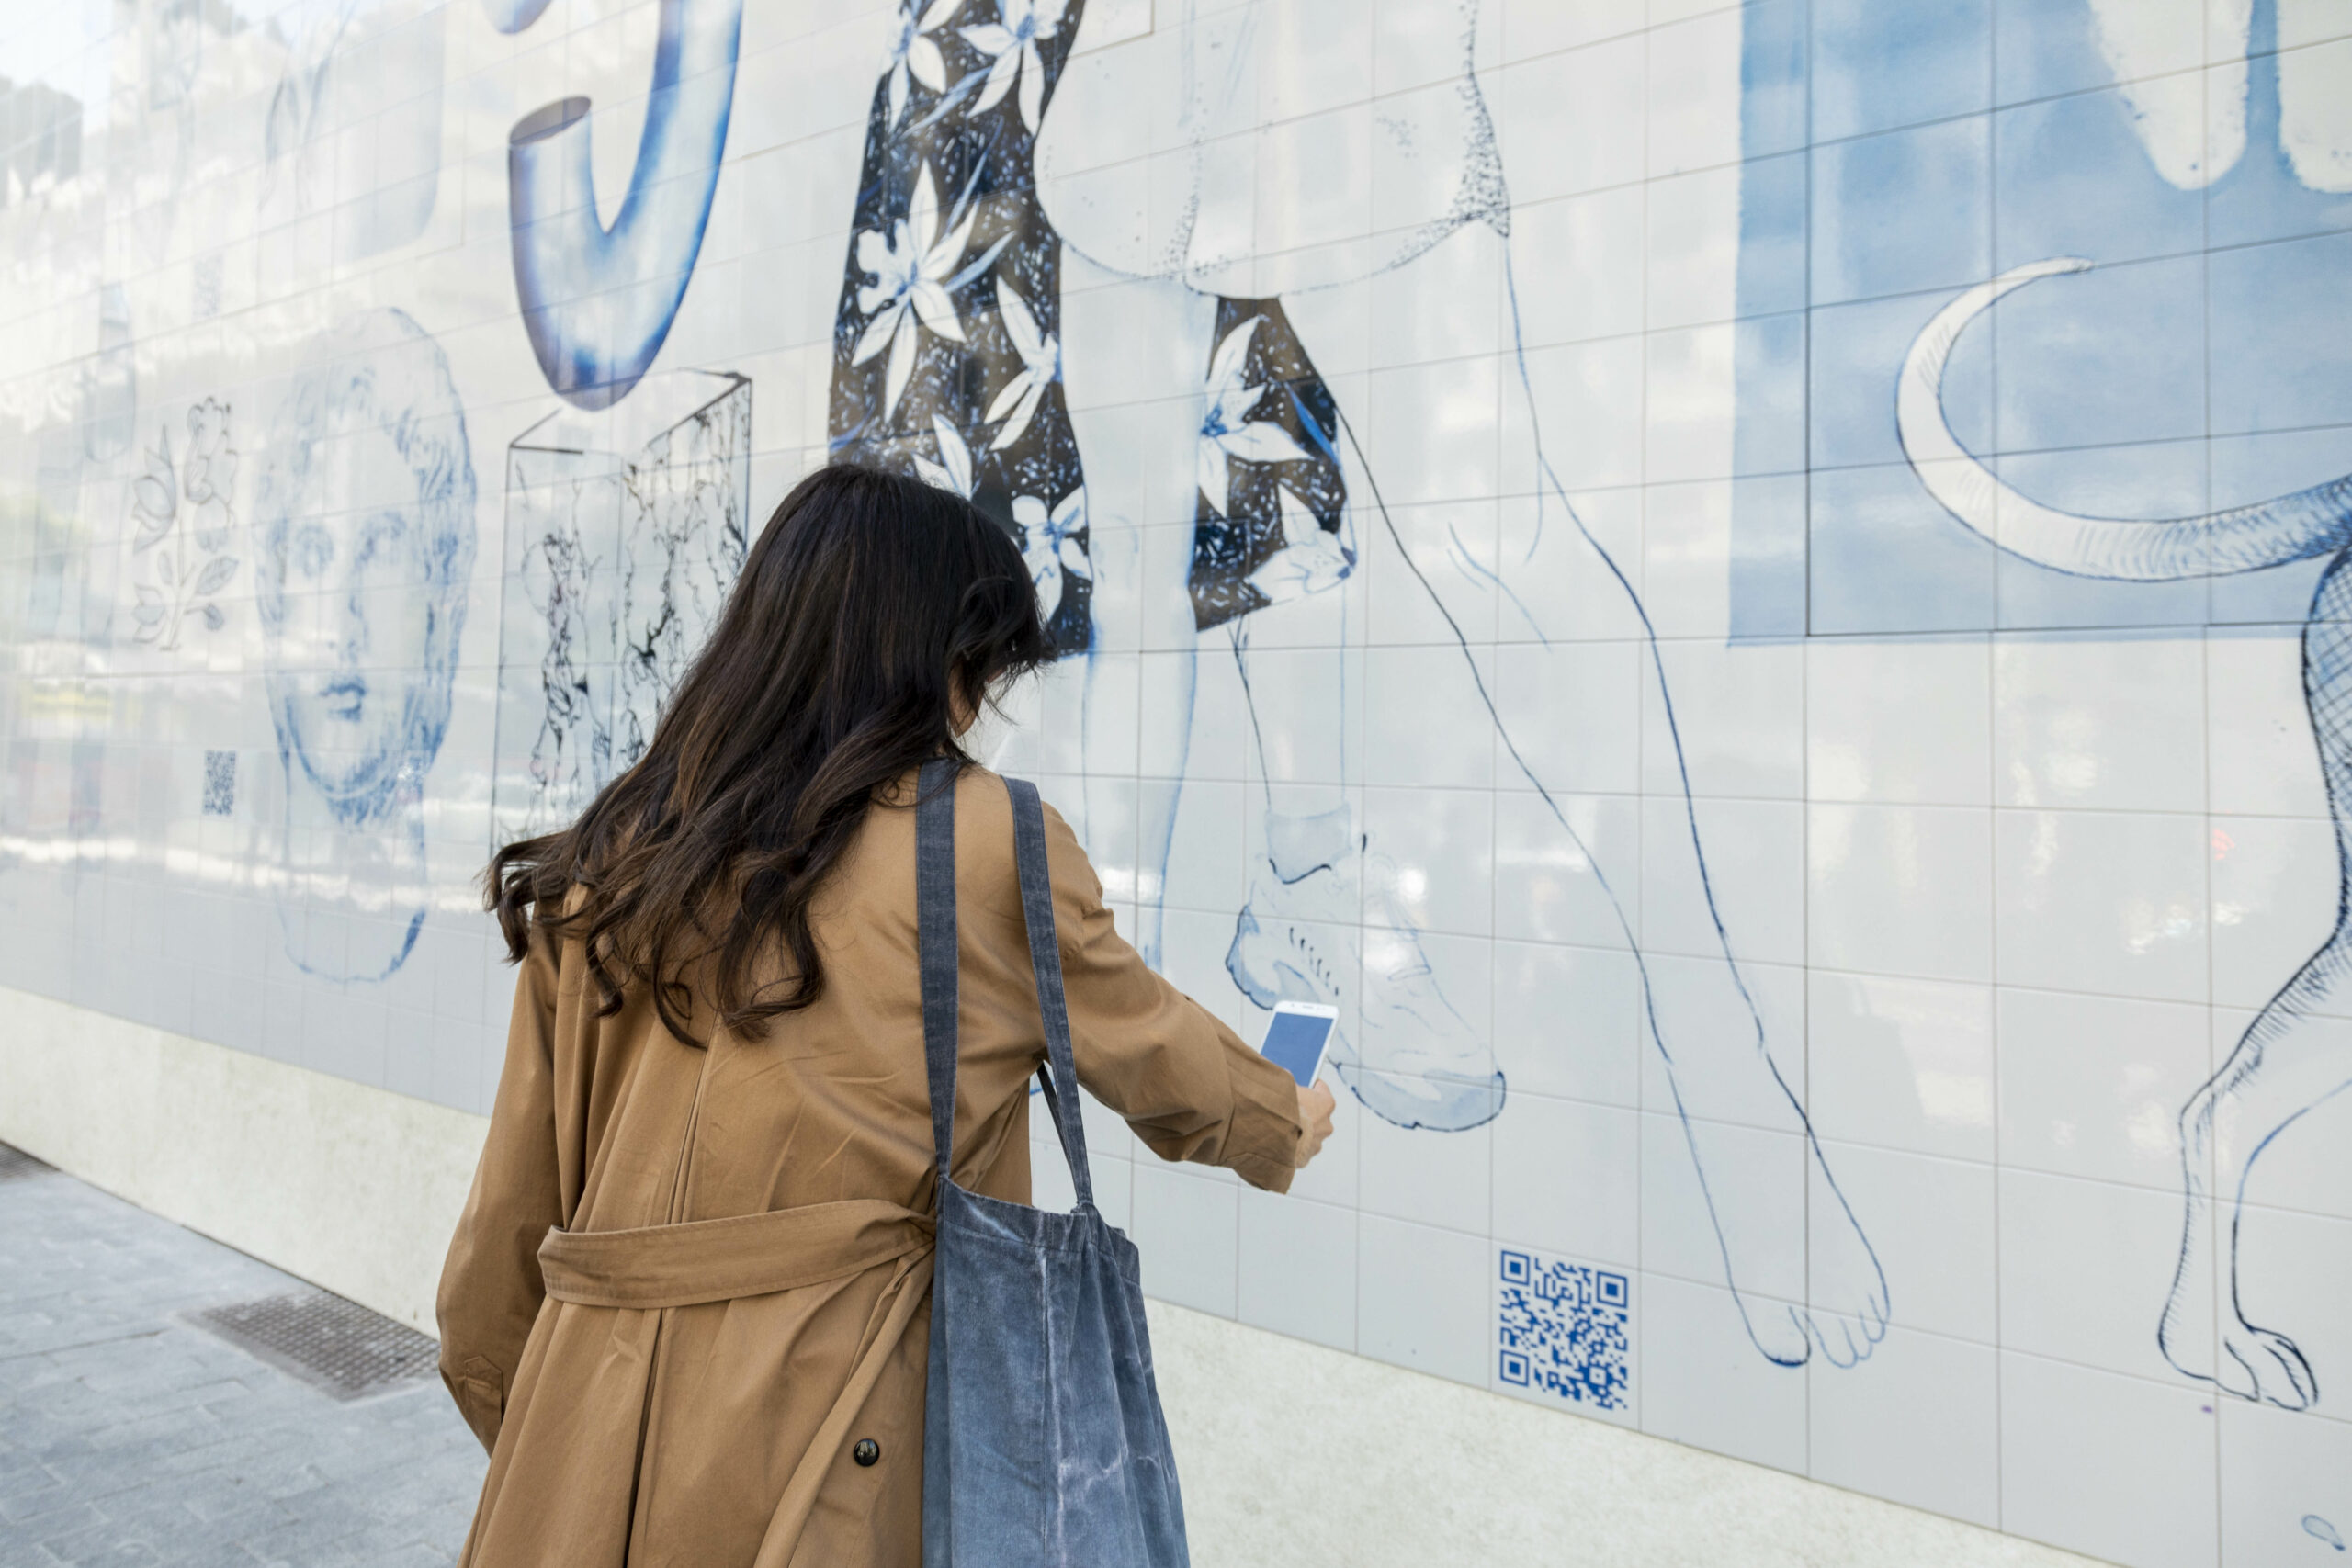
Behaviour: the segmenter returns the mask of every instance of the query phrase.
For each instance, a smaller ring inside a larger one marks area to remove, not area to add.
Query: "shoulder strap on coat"
[[[1092,1206],[1093,1193],[1080,1102],[1055,919],[1042,805],[1035,786],[1028,781],[1006,778],[1014,821],[1016,860],[1029,946],[1047,1051],[1046,1069],[1039,1077],[1071,1174],[1076,1197],[1082,1206]]]
[[[959,769],[955,759],[940,758],[925,763],[919,773],[917,819],[918,945],[928,1088],[940,1181],[951,1179],[958,1024],[958,951],[955,852],[955,795]]]

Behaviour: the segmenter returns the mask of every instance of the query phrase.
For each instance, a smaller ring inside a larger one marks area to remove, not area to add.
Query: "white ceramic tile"
[[[1864,1363],[1842,1370],[1817,1360],[1810,1365],[1809,1472],[1820,1481],[1995,1529],[1999,1523],[1999,1395],[1996,1354],[1992,1348],[1894,1327]]]
[[[1780,1302],[1802,1301],[1805,1283],[1804,1204],[1807,1178],[1802,1138],[1797,1134],[1680,1118],[1670,1112],[1646,1111],[1642,1115],[1642,1263],[1648,1272],[1718,1286],[1724,1284],[1726,1245],[1732,1249],[1733,1266],[1751,1277],[1737,1280],[1742,1291]]]
[[[1157,1298],[1229,1318],[1235,1314],[1238,1244],[1238,1189],[1148,1161],[1134,1167],[1132,1235],[1142,1256],[1144,1289]]]
[[[2342,1135],[2352,1098],[2342,1094],[2313,1107],[2282,1128],[2277,1119],[2300,1108],[2303,1096],[2293,1092],[2273,1100],[2267,1112],[2251,1106],[2224,1106],[2217,1120],[2215,1156],[2220,1169],[2235,1169],[2248,1149],[2259,1148],[2246,1179],[2246,1196],[2255,1203],[2352,1220],[2352,1140]],[[2213,1055],[2219,1071],[2228,1074],[2256,1016],[2245,1010],[2215,1009],[2213,1020]],[[2327,1018],[2298,1027],[2340,1041],[2345,1028],[2341,1020]]]
[[[2201,818],[2135,813],[2001,810],[1995,814],[1996,952],[1998,977],[2006,984],[2178,1000],[2203,1000],[2208,994],[2206,950],[2206,827]]]
[[[2211,1073],[2212,1052],[2206,1009],[2188,1005],[2012,989],[2000,992],[1997,1010],[2000,1058],[2000,1144],[2002,1159],[2012,1166],[2177,1191],[2181,1180],[2181,1110]]]
[[[1641,1315],[1640,1385],[1643,1429],[1651,1434],[1779,1469],[1803,1472],[1806,1458],[1806,1376],[1802,1369],[1778,1366],[1757,1355],[1730,1292],[1645,1273],[1634,1281]]]
[[[1722,637],[1729,627],[1729,572],[1734,489],[1729,482],[1718,481],[1657,485],[1645,491],[1645,523],[1640,581],[1643,601],[1660,637]]]
[[[1523,1094],[1513,1095],[1505,1115],[1493,1123],[1493,1231],[1496,1235],[1549,1251],[1631,1269],[1640,1262],[1640,1117],[1634,1111]]]
[[[1653,331],[1728,320],[1736,311],[1738,243],[1739,176],[1736,167],[1726,167],[1651,181],[1646,186],[1648,272],[1646,323]]]
[[[1351,103],[1365,95],[1372,76],[1374,8],[1345,0],[1283,0],[1260,7],[1259,27],[1261,111],[1270,120],[1279,120]]]
[[[2018,1534],[2138,1568],[2217,1568],[2216,1487],[2216,1427],[2210,1396],[2192,1388],[2149,1382],[2007,1351],[2001,1357],[2001,1528]]]
[[[1993,1166],[1824,1141],[1823,1161],[1884,1277],[1892,1324],[1909,1330],[1990,1345],[1996,1339],[1996,1179]],[[1838,1211],[1835,1198],[1816,1190],[1807,1216],[1813,1274],[1809,1300],[1830,1305],[1852,1287],[1845,1215]]]
[[[1928,978],[1984,981],[1992,978],[1992,812],[1979,808],[1855,804],[1815,806],[1809,817],[1808,956],[1826,968]]]
[[[1801,798],[1804,781],[1805,678],[1803,650],[1798,645],[1724,645],[1713,639],[1669,639],[1657,642],[1656,660],[1644,660],[1643,789],[1651,795],[1668,795],[1687,777],[1690,790],[1700,795]],[[1672,700],[1670,726],[1660,686]]]
[[[2158,1348],[2156,1329],[2173,1281],[2180,1238],[2181,1206],[2177,1195],[2103,1182],[2004,1169],[2000,1179],[2000,1330],[2004,1347],[2138,1376],[2168,1379],[2175,1376]]]
[[[1529,348],[1521,357],[1519,374],[1505,374],[1500,386],[1498,447],[1499,474],[1509,477],[1544,474],[1548,482],[1571,491],[1640,483],[1643,478],[1645,343],[1641,337],[1622,337]],[[1526,488],[1507,479],[1501,489],[1508,493]]]
[[[2300,640],[2267,629],[2213,628],[2206,641],[2207,731],[2211,808],[2225,813],[2319,817],[2326,815],[2324,789],[2302,702]]]
[[[1643,739],[1641,714],[1645,647],[1636,641],[1503,645],[1493,651],[1495,709],[1510,744],[1504,766],[1552,793],[1632,794],[1640,786],[1637,761]]]
[[[1766,963],[1803,963],[1805,889],[1804,810],[1797,803],[1744,799],[1702,799],[1687,806],[1679,796],[1650,796],[1643,801],[1642,942],[1648,951],[1711,957],[1723,952],[1726,935],[1734,956]],[[1703,877],[1690,846],[1694,824],[1705,854]]]
[[[1244,856],[1245,807],[1249,787],[1241,784],[1187,778],[1182,785],[1161,897],[1169,908],[1223,911],[1238,909],[1246,899]]]
[[[1641,1055],[1645,1041],[1640,972],[1631,952],[1499,941],[1495,946],[1495,1054],[1513,1094],[1552,1096],[1628,1108],[1638,1104]]]
[[[1487,1276],[1491,1250],[1485,1238],[1366,1214],[1359,1221],[1358,1350],[1371,1358],[1477,1386],[1487,1384],[1491,1304]]]
[[[1740,156],[1741,14],[1734,8],[1654,28],[1648,37],[1647,170],[1653,176],[1734,163]]]
[[[1645,327],[1645,196],[1640,185],[1627,185],[1577,196],[1533,201],[1515,190],[1510,248],[1512,291],[1521,344],[1529,347],[1636,333]]]
[[[1495,795],[1496,935],[1626,952],[1640,928],[1639,809],[1633,797],[1551,795],[1514,790]]]
[[[1693,1117],[1792,1132],[1798,1123],[1791,1102],[1803,1103],[1806,1089],[1804,971],[1795,966],[1743,962],[1735,968],[1714,959],[1650,953],[1643,961],[1650,985],[1648,1020],[1662,1038],[1663,1047],[1640,1054],[1643,1105],[1656,1111],[1678,1102]],[[1668,1058],[1679,1065],[1669,1080]]]
[[[1495,732],[1491,716],[1478,696],[1479,678],[1493,679],[1485,658],[1476,663],[1457,646],[1370,649],[1365,656],[1365,782],[1372,785],[1485,788],[1493,783]]]
[[[2326,1536],[2352,1543],[2342,1521],[2352,1517],[2352,1424],[2314,1420],[2306,1415],[2231,1399],[2219,1408],[2221,1560],[2225,1563],[2327,1562],[2334,1554]]]
[[[1729,322],[1650,333],[1645,348],[1645,479],[1655,482],[1679,482],[1724,478],[1733,473],[1736,424],[1736,331]]]
[[[1504,56],[1513,62],[1640,30],[1647,22],[1644,0],[1500,0]]]
[[[2255,1008],[2268,1002],[2336,929],[2340,891],[2335,825],[2321,818],[2211,818],[2213,1001],[2228,1005]]]
[[[1993,996],[1990,987],[1838,974],[1815,970],[1809,976],[1808,1111],[1818,1135],[1827,1139],[1989,1162],[1995,1155],[1996,1065]]]
[[[1370,286],[1370,363],[1374,368],[1504,353],[1511,344],[1502,288],[1503,248],[1490,230],[1472,225],[1438,244],[1408,265],[1376,274]],[[1440,89],[1451,96],[1454,88]]]
[[[1993,643],[1995,774],[2001,805],[2193,812],[2205,807],[2204,641],[2200,638],[2103,640],[2000,637]]]
[[[1375,860],[1367,865],[1367,923],[1402,921],[1419,931],[1474,936],[1489,935],[1494,898],[1495,795],[1485,790],[1365,790],[1363,817],[1366,852]]]
[[[1382,525],[1371,530],[1365,566],[1370,642],[1377,646],[1482,644],[1494,639],[1497,593],[1492,571],[1497,534],[1496,502],[1488,501],[1388,507],[1382,515]]]
[[[1806,646],[1807,786],[1815,799],[1968,805],[1990,804],[1991,762],[1988,710],[1991,670],[1984,638],[1944,639],[1815,639]]]
[[[1494,1159],[1494,1122],[1459,1132],[1397,1128],[1376,1115],[1363,1115],[1357,1120],[1360,1143],[1359,1201],[1364,1213],[1473,1235],[1486,1235],[1489,1222]]]
[[[1514,201],[1532,201],[1631,183],[1645,174],[1642,140],[1635,129],[1642,122],[1645,39],[1636,34],[1537,58],[1503,69],[1494,87],[1498,135],[1506,164],[1512,172]]]
[[[1369,376],[1363,448],[1374,457],[1374,478],[1385,501],[1391,504],[1454,501],[1499,493],[1497,439],[1501,360],[1474,356],[1377,371]]]
[[[1351,1210],[1243,1189],[1239,1195],[1238,1315],[1242,1322],[1343,1349],[1355,1348],[1358,1215]]]

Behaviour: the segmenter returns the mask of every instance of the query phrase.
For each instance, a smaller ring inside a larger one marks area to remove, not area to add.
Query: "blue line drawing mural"
[[[2010,292],[2037,280],[2086,271],[2088,262],[2066,257],[2014,269],[1963,294],[1935,315],[1905,362],[1897,407],[1903,446],[1924,487],[1952,517],[2009,553],[2072,576],[2132,581],[2181,581],[2253,571],[2329,556],[2302,631],[2303,688],[2338,837],[2343,877],[2352,878],[2352,474],[2260,503],[2172,520],[2134,521],[2068,513],[2039,503],[2001,480],[1954,437],[1942,413],[1941,385],[1953,345],[1968,324]],[[2237,1271],[2238,1207],[2256,1160],[2282,1132],[2321,1103],[2352,1087],[2352,1036],[2342,1023],[2347,976],[2352,976],[2352,879],[2342,882],[2335,930],[2246,1028],[2231,1056],[2181,1111],[2186,1213],[2179,1261],[2159,1327],[2160,1346],[2177,1370],[2240,1396],[2300,1410],[2317,1400],[2317,1382],[2292,1337],[2247,1321]],[[2220,1361],[2214,1360],[2214,1304],[2206,1285],[2219,1248],[2217,1201],[2228,1209],[2228,1315],[2219,1325]],[[2204,1174],[2222,1156],[2211,1192]]]
[[[504,554],[506,598],[502,622],[493,809],[495,843],[547,831],[574,818],[605,784],[641,757],[668,695],[709,632],[742,566],[748,541],[752,383],[740,376],[681,370],[651,377],[625,405],[592,415],[560,407],[519,435],[508,449]]]
[[[132,639],[168,652],[178,648],[183,628],[192,617],[207,631],[221,631],[227,616],[218,599],[235,576],[240,558],[231,551],[235,524],[231,505],[239,455],[229,444],[232,408],[218,400],[206,398],[187,412],[186,440],[175,457],[168,425],[158,431],[156,444],[145,454],[145,470],[132,485],[132,558],[140,563],[133,583]]]
[[[1897,8],[1838,15],[1807,55],[1796,50],[1803,19],[1752,11],[1747,38],[1741,279],[1740,462],[1752,476],[1735,519],[1735,632],[1766,635],[2247,625],[2301,628],[2304,702],[2339,842],[2352,854],[2351,457],[2324,434],[2352,414],[2340,330],[2352,188],[2338,91],[2309,51],[2279,52],[2282,23],[2301,0],[2268,0],[2237,8],[2220,58],[2185,74],[2165,69],[2181,9],[2109,0],[2035,0],[2005,12],[1998,74],[1982,17]],[[2352,1085],[2352,1046],[2337,1022],[2352,950],[2352,890],[2339,873],[2335,926],[2245,1029],[2229,1058],[2180,1111],[2184,1229],[2157,1343],[2175,1370],[2241,1397],[2300,1410],[2317,1399],[2316,1377],[2294,1337],[2253,1320],[2238,1258],[2239,1210],[2256,1160],[2306,1113]],[[1769,477],[1774,468],[1810,468],[1809,494]],[[2256,498],[2214,507],[2208,490]]]
[[[1611,583],[1619,630],[1650,663],[1659,733],[1676,735],[1656,636],[1631,581],[1576,512],[1544,446],[1544,412],[1511,329],[1511,395],[1538,436],[1523,487],[1542,500],[1499,541],[1457,532],[1434,570],[1415,562],[1353,421],[1313,367],[1316,343],[1339,341],[1374,276],[1441,292],[1446,273],[1413,265],[1444,247],[1473,248],[1511,288],[1510,209],[1491,122],[1474,71],[1459,91],[1400,102],[1387,138],[1432,206],[1378,248],[1321,247],[1261,258],[1249,241],[1248,215],[1275,175],[1248,164],[1256,99],[1241,92],[1261,6],[1179,13],[1181,68],[1091,95],[1100,111],[1150,118],[1148,145],[1188,149],[1190,186],[1151,185],[1173,225],[1120,204],[1147,187],[1040,186],[1036,171],[1113,130],[1057,109],[1053,90],[1083,12],[1082,0],[908,3],[874,94],[851,251],[836,318],[831,434],[836,455],[904,468],[967,492],[1019,534],[1043,583],[1053,580],[1057,646],[1087,660],[1088,818],[1096,818],[1095,780],[1143,779],[1135,824],[1138,947],[1158,962],[1167,862],[1193,720],[1197,647],[1211,631],[1238,662],[1267,792],[1267,821],[1227,968],[1253,1001],[1304,995],[1344,1007],[1338,1071],[1367,1108],[1399,1126],[1462,1130],[1500,1114],[1506,1089],[1489,1046],[1444,998],[1407,883],[1356,818],[1344,583],[1370,549],[1416,585],[1463,655],[1436,688],[1382,698],[1487,714],[1514,771],[1545,803],[1562,861],[1641,968],[1647,1035],[1667,1068],[1729,1283],[1755,1348],[1777,1364],[1860,1362],[1885,1334],[1886,1279],[1772,1054],[1715,903],[1684,773],[1679,827],[1649,851],[1664,880],[1691,889],[1714,926],[1713,953],[1677,963],[1668,987],[1582,829],[1556,748],[1537,748],[1547,716],[1498,695],[1463,628],[1497,585],[1539,660],[1566,657],[1563,606],[1521,600],[1510,585],[1571,568]],[[1323,636],[1290,639],[1330,662],[1313,678],[1277,680],[1258,671],[1250,624],[1277,615],[1322,617]],[[1773,1125],[1801,1137],[1806,1157],[1780,1181],[1738,1177],[1721,1124]],[[1774,1273],[1770,1237],[1811,1212],[1809,1299],[1773,1300],[1757,1283]],[[1095,377],[1170,412],[1154,428],[1065,405],[1060,389]],[[1189,650],[1148,661],[1144,690],[1098,695],[1106,654],[1146,648]],[[1096,581],[1114,569],[1192,590],[1104,602]],[[1139,389],[1136,363],[1189,359],[1199,381]],[[1445,6],[1469,65],[1477,8]],[[1046,527],[1082,490],[1084,530]]]
[[[285,70],[272,95],[265,128],[260,221],[266,230],[312,213],[332,212],[334,257],[347,264],[409,243],[423,234],[435,206],[441,155],[444,6],[413,0],[305,0],[271,17],[267,27],[286,44]]]
[[[601,410],[624,398],[650,367],[684,300],[708,220],[731,111],[743,0],[662,0],[651,87],[630,186],[609,230],[600,220],[594,194],[588,98],[573,96],[544,106],[514,124],[509,139],[509,205],[513,259],[526,331],[543,374],[558,394],[582,410]],[[503,31],[526,27],[538,11],[528,4],[491,9]]]
[[[253,520],[258,614],[262,622],[266,691],[283,772],[279,912],[288,956],[306,973],[337,981],[384,979],[406,961],[426,912],[423,792],[447,724],[476,540],[476,486],[463,412],[440,346],[402,311],[383,308],[349,318],[320,337],[293,379],[263,452]]]

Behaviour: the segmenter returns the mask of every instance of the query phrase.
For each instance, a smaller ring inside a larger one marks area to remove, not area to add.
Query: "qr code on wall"
[[[1505,1385],[1550,1394],[1577,1404],[1611,1412],[1625,1409],[1629,1384],[1630,1290],[1627,1276],[1508,1248],[1500,1250],[1498,1303],[1498,1376]]]
[[[228,817],[233,815],[235,795],[236,754],[233,750],[206,750],[205,754],[202,813],[209,816]]]

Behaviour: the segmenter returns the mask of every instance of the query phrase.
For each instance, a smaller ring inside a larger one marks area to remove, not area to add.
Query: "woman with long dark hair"
[[[1050,656],[1030,575],[1007,533],[957,495],[860,468],[831,468],[797,486],[757,540],[711,641],[671,699],[647,753],[566,829],[501,850],[487,873],[489,896],[520,973],[507,1062],[478,1175],[451,1248],[438,1299],[444,1379],[492,1457],[466,1563],[912,1564],[920,1559],[928,1285],[938,1190],[918,957],[917,772],[950,758],[956,924],[952,1178],[969,1193],[1027,1201],[1029,1079],[1047,1055],[1005,784],[963,760],[957,740],[993,694]],[[1297,1084],[1147,967],[1115,931],[1084,853],[1057,817],[1045,813],[1053,919],[1078,1077],[1161,1157],[1216,1163],[1278,1192],[1329,1132],[1330,1094]]]

